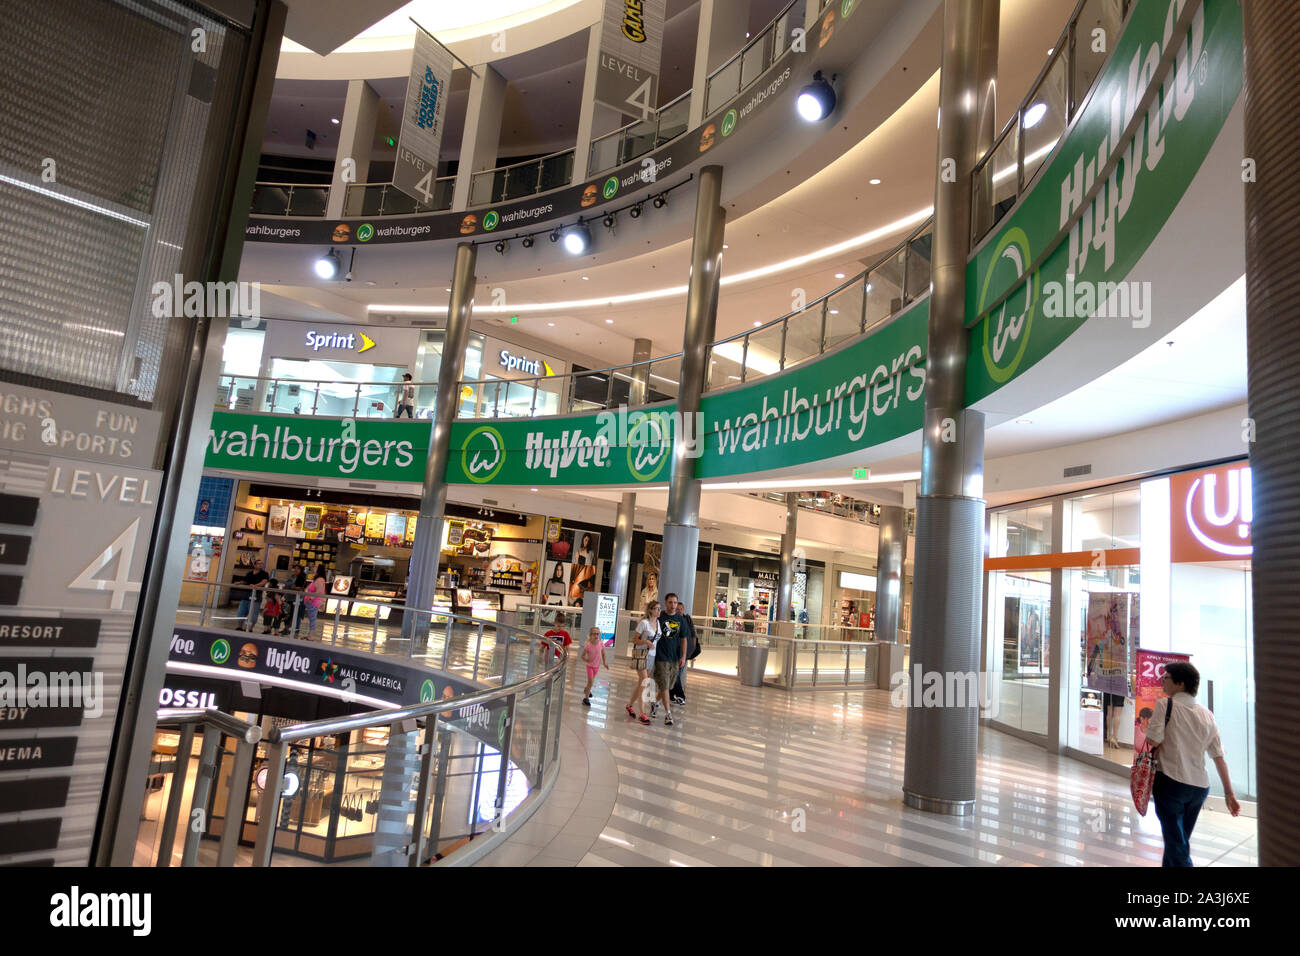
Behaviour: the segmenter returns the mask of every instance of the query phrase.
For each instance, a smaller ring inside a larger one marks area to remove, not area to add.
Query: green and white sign
[[[430,422],[321,418],[223,412],[214,412],[205,457],[205,468],[232,471],[251,471],[290,475],[395,481],[422,482],[430,445]]]
[[[980,320],[971,328],[966,385],[966,404],[973,404],[1033,366],[1068,338],[1102,305],[1098,300],[1123,282],[1174,211],[1217,137],[1242,87],[1242,21],[1238,0],[1202,0],[1186,32],[1175,36],[1175,25],[1185,6],[1183,0],[1138,0],[1088,103],[1027,196],[968,264],[966,315]],[[1113,170],[1073,227],[1035,270],[1033,264],[1083,203],[1150,85],[1157,65],[1168,49],[1177,49],[1175,62]],[[1093,308],[1043,309],[1061,289],[1096,291]],[[1016,291],[989,312],[989,308],[1011,288]]]

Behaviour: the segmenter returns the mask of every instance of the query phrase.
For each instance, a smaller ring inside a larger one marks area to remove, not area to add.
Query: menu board
[[[289,516],[287,536],[300,539],[304,538],[305,507],[301,505],[291,505],[289,508]]]
[[[382,512],[372,512],[366,517],[365,528],[365,540],[370,543],[383,544],[386,525],[386,515]]]
[[[321,537],[323,528],[322,521],[324,513],[324,508],[318,505],[306,506],[304,510],[303,527],[305,537],[312,538]]]
[[[273,505],[269,508],[268,531],[269,535],[286,536],[289,518],[289,507],[285,505]]]
[[[418,515],[408,516],[404,538],[404,545],[411,546],[414,540],[416,524]]]
[[[364,536],[364,530],[367,517],[367,512],[358,512],[349,514],[345,532],[345,538],[351,541],[361,541]]]
[[[406,532],[407,520],[406,515],[396,512],[387,515],[384,539],[385,544],[391,547],[398,547],[403,544]]]

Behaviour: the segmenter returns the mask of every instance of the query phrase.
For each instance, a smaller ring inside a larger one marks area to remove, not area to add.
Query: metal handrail
[[[157,712],[157,725],[169,727],[190,724],[210,724],[221,730],[246,742],[252,744],[259,742],[262,738],[262,731],[260,727],[242,720],[218,710],[194,709],[160,708]]]
[[[681,133],[660,142],[659,137],[660,121],[664,114],[692,96],[694,89],[687,89],[672,100],[656,109],[652,114],[642,119],[636,119],[616,129],[592,138],[589,155],[594,158],[596,145],[617,137],[621,137],[635,127],[654,122],[656,131],[653,144],[646,152],[672,141],[690,130],[684,128]],[[636,157],[631,156],[617,158],[613,165],[592,169],[589,162],[588,174],[593,175],[606,169],[611,169]]]
[[[706,82],[706,90],[708,82],[721,73],[756,45],[764,40],[767,33],[773,29],[776,23],[788,13],[797,3],[804,2],[806,0],[792,0],[781,10],[751,39],[719,67],[709,73]]]
[[[535,163],[539,164],[549,159],[575,152],[576,147],[568,147],[542,156],[513,163],[476,171],[472,175],[476,177],[490,173],[505,172],[519,167],[531,165]]]

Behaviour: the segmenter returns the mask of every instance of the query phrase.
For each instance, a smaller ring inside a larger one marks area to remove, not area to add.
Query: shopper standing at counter
[[[262,602],[261,593],[250,589],[243,592],[237,613],[241,619],[240,630],[251,631],[257,613],[256,609]],[[260,559],[255,562],[253,570],[247,573],[243,579],[243,583],[248,584],[250,588],[262,586],[269,580],[269,575],[264,568],[264,562]]]
[[[328,584],[324,565],[318,565],[313,579],[306,589],[307,595],[304,602],[308,621],[308,629],[307,634],[309,639],[313,636],[315,629],[318,612],[324,601],[323,595],[328,592]]]

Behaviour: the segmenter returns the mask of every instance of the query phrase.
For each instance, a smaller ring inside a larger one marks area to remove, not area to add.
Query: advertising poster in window
[[[641,580],[640,584],[641,588],[636,609],[644,610],[645,605],[651,602],[660,600],[658,584],[662,547],[662,542],[646,542],[642,563]]]
[[[1128,636],[1130,608],[1128,593],[1095,592],[1089,595],[1086,637],[1086,686],[1091,689],[1121,696],[1129,696],[1129,648]]]
[[[414,538],[417,519],[418,516],[412,515],[407,518],[403,541],[404,545],[408,547],[412,546]]]
[[[1167,664],[1178,661],[1189,661],[1191,655],[1138,649],[1136,653],[1136,671],[1134,748],[1135,752],[1144,748],[1147,726],[1154,713],[1156,702],[1164,697],[1162,682]]]
[[[387,515],[382,512],[372,512],[367,516],[365,528],[365,539],[367,543],[376,544],[383,544]]]
[[[386,517],[385,534],[385,544],[390,547],[398,547],[402,545],[405,538],[407,522],[406,516],[400,513],[391,513]]]
[[[301,505],[291,505],[289,508],[288,537],[299,539],[303,539],[305,536],[304,530],[305,526],[305,507]]]
[[[554,561],[547,561],[540,595],[541,601],[544,605],[563,606],[568,604],[569,576],[570,565],[564,562]]]
[[[1025,600],[1020,603],[1019,646],[1019,663],[1022,670],[1043,670],[1046,663],[1044,659],[1046,623],[1046,606],[1037,602]]]
[[[303,525],[304,537],[313,539],[321,537],[323,526],[324,507],[317,505],[304,507]]]
[[[582,530],[572,532],[574,539],[577,543],[576,553],[573,560],[577,564],[587,566],[594,566],[599,555],[601,536],[600,532],[593,532]]]
[[[286,536],[289,519],[289,507],[285,505],[272,505],[269,509],[268,534],[276,536]]]

